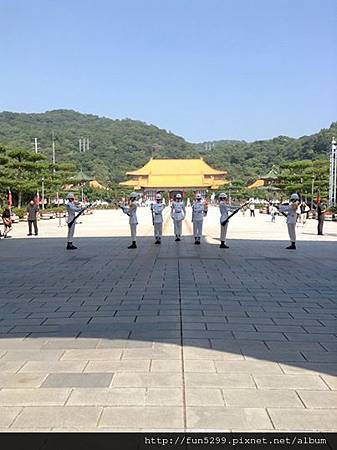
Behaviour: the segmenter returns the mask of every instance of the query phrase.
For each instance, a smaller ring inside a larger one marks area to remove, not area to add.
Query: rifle
[[[75,222],[78,218],[79,217],[89,208],[94,205],[95,201],[94,203],[90,204],[82,209],[80,211],[76,216],[75,214],[75,217],[67,224],[70,229],[71,227]]]
[[[154,217],[153,204],[151,204],[151,209],[152,221],[153,227],[154,225]]]
[[[123,212],[124,213],[128,215],[129,216],[130,216],[129,212],[126,212],[127,207],[126,206],[118,205],[119,207]]]
[[[225,226],[231,218],[243,208],[251,202],[249,201],[248,201],[242,205],[238,208],[222,222],[221,223],[222,226]]]

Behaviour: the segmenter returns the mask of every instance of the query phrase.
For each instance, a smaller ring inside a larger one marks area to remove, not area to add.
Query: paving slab
[[[184,426],[183,413],[183,408],[179,407],[167,406],[163,407],[159,406],[147,406],[145,407],[108,407],[104,409],[99,425],[101,427],[108,427],[112,430],[117,429],[122,427],[126,430],[162,430],[163,428],[168,429],[168,424],[173,429],[180,429]]]
[[[284,408],[277,409],[269,408],[268,411],[276,429],[282,431],[289,431],[293,430],[302,431],[325,431],[336,432],[337,428],[335,410],[331,409],[282,409]]]
[[[113,374],[109,373],[50,373],[46,378],[42,384],[40,388],[86,388],[105,387],[109,387],[113,378]]]
[[[237,215],[231,220],[228,231],[229,250],[219,249],[219,210],[211,206],[204,224],[205,235],[200,246],[193,246],[190,208],[183,226],[183,240],[179,243],[174,242],[169,211],[165,220],[162,246],[154,246],[150,211],[140,207],[138,249],[128,251],[129,233],[127,220],[120,210],[100,211],[85,217],[76,228],[75,238],[79,248],[77,252],[66,252],[64,246],[66,226],[58,227],[58,220],[42,221],[39,239],[26,239],[26,223],[15,224],[12,239],[1,241],[8,258],[0,284],[0,429],[11,431],[165,431],[210,431],[335,430],[337,377],[336,362],[337,281],[336,277],[337,223],[325,222],[326,236],[315,236],[317,222],[309,219],[304,227],[297,227],[298,249],[290,253],[285,249],[288,239],[286,225],[281,217],[273,225],[267,216],[261,214],[254,218]]]

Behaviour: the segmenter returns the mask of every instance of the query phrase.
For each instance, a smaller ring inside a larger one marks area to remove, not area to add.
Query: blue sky
[[[66,108],[113,118],[132,118],[151,123],[171,131],[193,142],[217,139],[263,139],[285,134],[295,137],[315,132],[337,120],[337,4],[334,0],[51,0],[0,0],[1,30],[0,110],[24,112],[41,112],[53,109]]]

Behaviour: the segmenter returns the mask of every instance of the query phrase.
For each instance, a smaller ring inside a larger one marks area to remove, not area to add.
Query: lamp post
[[[336,192],[337,188],[336,184],[337,174],[337,147],[335,138],[333,136],[331,144],[330,161],[329,185],[329,206],[336,206]]]
[[[44,178],[42,178],[41,183],[41,188],[42,204],[42,210],[46,209],[45,208],[45,198],[44,193],[45,195],[44,188]]]

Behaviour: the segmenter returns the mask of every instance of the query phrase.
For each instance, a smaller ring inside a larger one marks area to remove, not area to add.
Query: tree
[[[317,192],[320,192],[321,197],[325,202],[328,196],[329,176],[329,161],[326,159],[320,159],[316,160],[302,160],[285,163],[281,165],[281,172],[279,176],[279,182],[277,186],[289,195],[292,193],[297,192],[306,198],[311,199],[317,195]]]
[[[31,198],[40,190],[42,179],[44,179],[46,195],[56,194],[54,193],[63,186],[66,180],[72,173],[74,166],[70,164],[54,164],[49,163],[44,155],[22,149],[6,150],[3,146],[0,149],[0,161],[1,165],[0,174],[0,189],[3,192],[10,188],[14,196],[17,200],[18,207],[21,207],[23,199]]]

